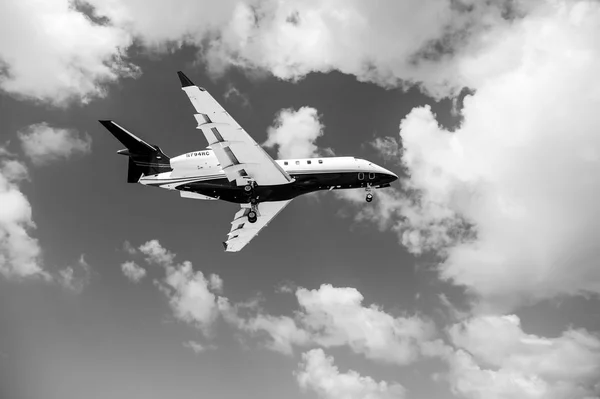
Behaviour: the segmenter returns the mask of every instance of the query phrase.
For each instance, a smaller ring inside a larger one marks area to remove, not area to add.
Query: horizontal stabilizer
[[[156,148],[133,134],[125,129],[114,122],[109,120],[100,120],[99,122],[128,149],[131,153],[131,155],[138,154],[144,154],[150,152],[156,151]]]

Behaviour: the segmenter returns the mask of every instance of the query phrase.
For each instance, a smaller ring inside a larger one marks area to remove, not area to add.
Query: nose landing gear
[[[365,189],[367,193],[366,196],[366,202],[372,202],[373,198],[372,190],[372,186],[369,184],[368,184]]]

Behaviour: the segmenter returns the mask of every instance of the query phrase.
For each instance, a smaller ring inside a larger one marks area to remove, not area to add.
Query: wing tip
[[[191,87],[195,86],[196,88],[197,86],[200,91],[207,91],[202,87],[200,87],[194,84],[182,71],[178,71],[177,73],[181,83],[182,88]]]
[[[177,73],[181,83],[183,89],[183,87],[195,86],[195,85],[182,71],[178,71]]]

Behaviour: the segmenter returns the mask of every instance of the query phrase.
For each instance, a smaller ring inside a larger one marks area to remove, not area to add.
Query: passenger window
[[[318,160],[318,163],[321,164],[323,163],[323,160]]]
[[[309,160],[308,159],[307,164],[311,164],[311,161]]]
[[[284,165],[288,165],[288,162],[286,161],[284,161]]]
[[[374,179],[375,177],[375,173],[369,173],[369,179]]]
[[[295,163],[296,165],[300,165],[300,161],[296,161]]]
[[[363,180],[364,178],[364,174],[363,172],[359,172],[358,174],[358,178],[359,180]]]

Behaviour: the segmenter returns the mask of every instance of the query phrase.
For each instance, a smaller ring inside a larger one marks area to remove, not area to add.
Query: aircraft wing
[[[287,199],[286,201],[264,202],[258,204],[257,219],[255,223],[249,223],[246,215],[250,210],[250,204],[241,204],[241,209],[235,214],[234,219],[231,223],[231,230],[228,234],[228,240],[223,243],[227,252],[235,252],[239,251],[245,246],[284,208],[292,201]]]
[[[197,86],[181,72],[177,72],[183,88],[196,111],[195,117],[198,123],[197,129],[202,131],[220,163],[221,167],[230,182],[236,181],[237,185],[246,185],[250,179],[255,181],[257,185],[278,185],[290,183],[294,180],[275,162],[206,90]]]

